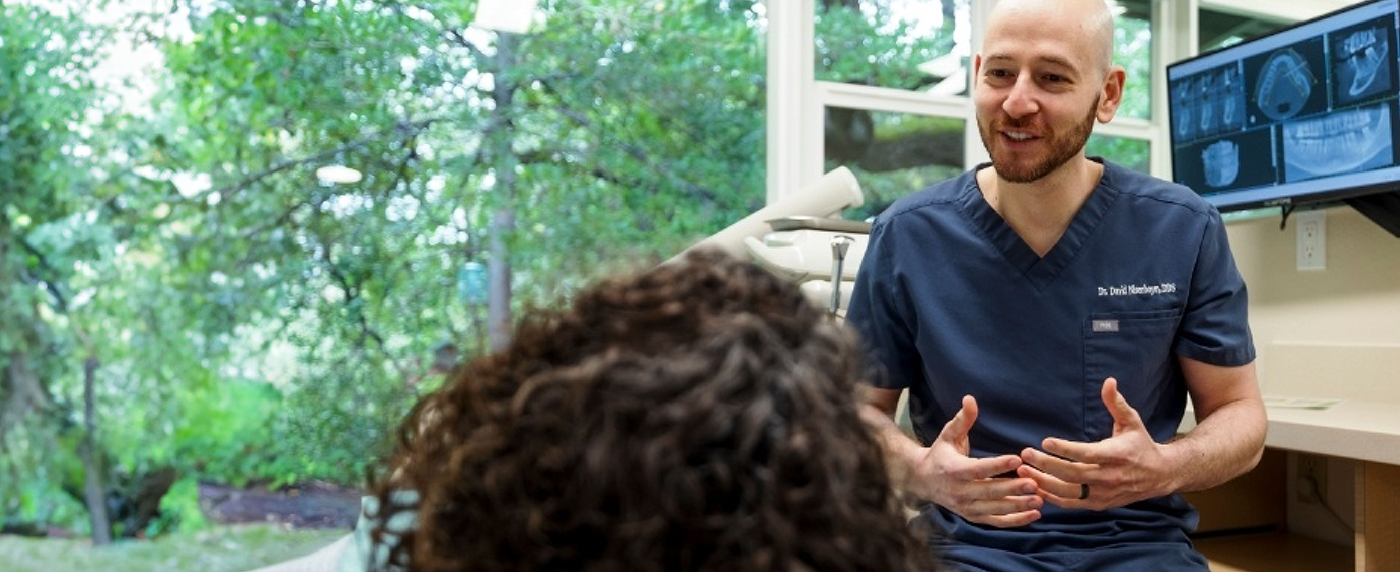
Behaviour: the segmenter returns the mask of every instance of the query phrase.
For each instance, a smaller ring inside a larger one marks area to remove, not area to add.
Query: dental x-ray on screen
[[[1167,71],[1173,179],[1194,189],[1222,211],[1333,201],[1400,189],[1400,158],[1396,139],[1400,132],[1400,80],[1397,76],[1397,31],[1400,27],[1400,0],[1375,0],[1363,2],[1275,32],[1169,65]]]

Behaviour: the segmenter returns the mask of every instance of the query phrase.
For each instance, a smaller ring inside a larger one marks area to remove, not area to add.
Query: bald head
[[[1051,29],[1082,42],[1090,55],[1098,60],[1088,64],[1107,73],[1113,63],[1114,17],[1112,9],[1105,0],[997,0],[989,15],[987,30],[987,40],[993,39],[998,34],[1019,34],[1031,29]]]

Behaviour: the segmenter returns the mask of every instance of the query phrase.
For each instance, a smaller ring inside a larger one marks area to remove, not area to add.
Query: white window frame
[[[976,125],[970,97],[937,95],[897,89],[820,81],[815,79],[815,0],[769,0],[766,5],[769,19],[767,75],[768,85],[767,122],[766,195],[769,203],[805,188],[824,174],[824,112],[827,106],[954,118]],[[1150,146],[1151,174],[1168,180],[1171,176],[1169,147],[1165,123],[1167,99],[1165,69],[1168,63],[1197,54],[1199,12],[1202,7],[1242,14],[1294,20],[1308,19],[1348,5],[1350,0],[1294,0],[1269,3],[1265,10],[1257,0],[1153,0],[1152,39],[1154,85],[1151,119],[1120,117],[1095,129],[1098,134],[1146,141]],[[982,29],[993,0],[971,0],[972,46],[980,46]],[[975,128],[965,129],[965,168],[986,160],[986,154]]]

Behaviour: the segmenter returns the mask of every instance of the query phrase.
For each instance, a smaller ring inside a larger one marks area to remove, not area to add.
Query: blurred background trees
[[[542,19],[528,35],[502,35],[470,27],[473,2],[231,0],[218,2],[113,3],[96,19],[89,3],[32,2],[0,8],[0,402],[0,495],[7,523],[54,523],[83,530],[108,527],[117,536],[149,535],[198,520],[198,482],[277,484],[317,480],[359,485],[405,410],[455,362],[490,349],[488,268],[509,271],[508,309],[549,304],[603,273],[657,262],[763,205],[763,10],[753,2],[581,0],[542,3]],[[334,165],[361,172],[359,181],[331,182],[317,172]],[[83,504],[104,504],[111,524],[89,520]]]
[[[764,205],[765,9],[757,0],[543,0],[530,34],[499,34],[470,26],[477,2],[429,0],[157,0],[152,2],[33,0],[0,4],[0,501],[6,525],[52,524],[95,535],[146,536],[201,523],[198,483],[275,486],[314,480],[360,486],[407,408],[455,363],[490,350],[516,312],[558,301],[602,274],[656,263]],[[951,43],[952,26],[920,31],[894,24],[886,2],[822,1],[821,76],[918,90],[929,81],[917,66]],[[827,134],[879,149],[862,168],[961,170],[961,152],[912,153],[921,129],[962,133],[958,122],[879,126],[865,143],[849,118],[835,118]],[[949,15],[964,0],[945,0],[929,9]],[[327,167],[353,169],[359,177],[336,179]],[[879,157],[903,161],[882,168]]]

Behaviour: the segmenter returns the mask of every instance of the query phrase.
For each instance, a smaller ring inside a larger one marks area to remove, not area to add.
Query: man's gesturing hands
[[[969,433],[979,415],[975,399],[971,395],[963,397],[960,411],[944,426],[936,440],[923,453],[923,458],[914,463],[914,472],[910,481],[917,496],[934,502],[974,522],[1001,527],[1013,527],[1027,524],[1040,518],[1039,510],[1043,503],[1036,480],[1028,476],[1005,477],[1021,468],[1024,460],[1014,455],[977,459],[970,457]]]
[[[975,398],[964,395],[959,412],[945,424],[935,441],[920,453],[908,482],[909,491],[975,522],[1000,527],[1022,526],[1038,520],[1045,501],[1066,508],[1101,510],[1124,505],[1170,492],[1169,471],[1160,445],[1152,439],[1140,417],[1117,389],[1117,379],[1107,378],[1100,395],[1115,424],[1110,438],[1094,443],[1048,438],[1041,443],[1043,450],[1028,447],[1019,454],[982,458],[970,458],[969,434],[979,415]]]
[[[1120,506],[1170,492],[1169,470],[1160,445],[1154,441],[1138,414],[1118,391],[1116,378],[1105,379],[1100,396],[1115,422],[1110,438],[1094,443],[1078,442],[1049,437],[1042,442],[1043,451],[1028,447],[1020,455],[1023,464],[1016,470],[1019,476],[1032,479],[1038,484],[1037,494],[1046,501],[1062,507],[1101,510]]]

